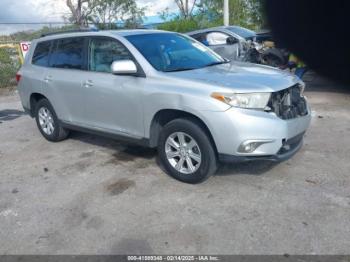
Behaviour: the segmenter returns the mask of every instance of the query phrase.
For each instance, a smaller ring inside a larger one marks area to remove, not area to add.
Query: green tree
[[[186,0],[175,0],[175,4],[176,3],[178,7],[180,12],[180,16],[185,19],[187,19],[191,18],[192,15],[195,7],[198,1],[199,0],[190,0],[192,1]]]
[[[142,19],[144,15],[145,9],[143,8],[139,8],[134,0],[91,0],[89,8],[91,9],[87,18],[87,20],[93,23],[101,29],[112,29],[116,27],[117,22],[124,21],[127,27],[137,27],[142,23]]]
[[[261,28],[264,23],[263,15],[262,0],[229,0],[230,18],[230,25],[238,25],[249,28],[253,29],[257,29]],[[212,24],[219,25],[223,24],[223,0],[201,0],[198,4],[198,14],[204,22],[208,21]]]
[[[81,27],[87,27],[88,23],[87,18],[91,12],[91,8],[89,8],[90,4],[91,4],[91,0],[66,0],[66,4],[70,11],[70,14],[67,18],[69,21]]]
[[[158,26],[158,29],[162,30],[178,32],[184,33],[186,32],[193,31],[199,28],[199,25],[197,20],[192,18],[193,19],[182,19],[178,17],[170,21],[164,23]]]
[[[223,0],[199,0],[191,3],[195,3],[195,7],[189,8],[183,8],[190,2],[182,0],[178,5],[180,12],[180,14],[169,22],[167,22],[157,27],[160,29],[172,31],[185,32],[192,31],[198,29],[219,26],[223,25]],[[229,0],[230,18],[230,24],[249,28],[254,30],[258,30],[265,26],[264,20],[262,0]],[[169,15],[168,9],[160,13],[162,17],[167,18]],[[191,16],[184,14],[183,9],[187,10],[191,10]]]
[[[248,7],[249,9],[250,18],[252,22],[256,27],[258,29],[266,28],[267,26],[267,20],[265,16],[264,6],[263,1],[265,0],[251,0],[247,3],[249,3]]]
[[[103,29],[112,29],[117,27],[116,23],[122,21],[126,22],[129,26],[138,24],[141,22],[142,24],[142,18],[144,15],[145,8],[138,8],[135,0],[66,0],[66,4],[70,10],[70,14],[66,18],[71,22],[81,27],[87,27],[89,23],[95,24],[98,28]]]
[[[18,71],[19,67],[18,57],[15,50],[11,48],[0,48],[0,88],[16,86],[15,76],[17,71]]]

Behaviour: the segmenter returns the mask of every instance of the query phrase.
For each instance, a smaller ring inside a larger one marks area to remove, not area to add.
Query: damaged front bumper
[[[284,161],[290,158],[294,155],[299,151],[303,144],[303,141],[304,133],[302,133],[290,139],[283,141],[283,145],[279,151],[275,155],[259,156],[239,156],[224,154],[219,154],[218,158],[220,162],[227,163],[234,163],[254,161],[261,160],[269,161],[280,162]]]
[[[303,137],[311,122],[311,110],[306,101],[306,109],[302,111],[303,113],[297,117],[284,119],[283,115],[278,115],[274,112],[269,112],[237,108],[232,108],[222,113],[207,113],[205,116],[211,120],[206,123],[210,123],[209,128],[212,134],[218,153],[218,159],[222,162],[243,162],[257,160],[283,161],[293,156],[303,146]],[[224,128],[216,128],[223,125],[225,123]]]

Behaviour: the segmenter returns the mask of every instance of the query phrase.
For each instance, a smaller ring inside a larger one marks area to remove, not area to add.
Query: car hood
[[[288,88],[301,81],[296,76],[284,71],[270,67],[248,63],[236,62],[232,62],[230,63],[207,67],[199,69],[169,73],[169,76],[198,82],[199,81],[204,83],[234,90],[236,92],[273,92]]]

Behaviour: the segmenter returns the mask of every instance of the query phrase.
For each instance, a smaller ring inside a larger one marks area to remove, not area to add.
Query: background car
[[[235,60],[254,63],[267,65],[275,67],[280,67],[284,65],[288,62],[288,53],[286,50],[278,48],[273,41],[271,33],[267,30],[257,33],[251,30],[237,26],[222,26],[220,27],[210,28],[186,33],[190,36],[209,47],[224,58],[231,60]]]
[[[218,27],[194,31],[188,33],[186,34],[209,47],[221,56],[230,60],[241,60],[247,50],[248,46],[248,41],[254,41],[256,36],[255,32],[241,27],[235,26],[224,26]]]

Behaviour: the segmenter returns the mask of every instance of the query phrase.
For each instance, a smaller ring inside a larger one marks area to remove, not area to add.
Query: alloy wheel
[[[39,122],[41,128],[44,133],[48,135],[52,135],[55,129],[55,126],[52,114],[46,107],[41,107],[38,112]]]
[[[165,144],[165,150],[166,156],[170,164],[174,168],[179,172],[183,174],[192,174],[197,171],[200,166],[202,158],[201,152],[197,142],[189,135],[183,132],[175,132],[168,137]]]

